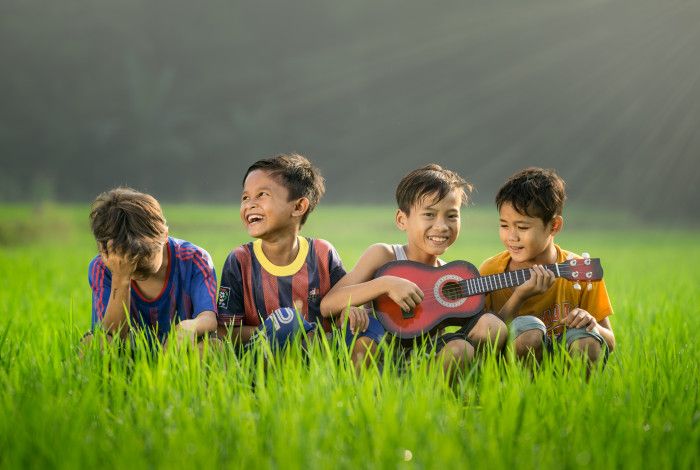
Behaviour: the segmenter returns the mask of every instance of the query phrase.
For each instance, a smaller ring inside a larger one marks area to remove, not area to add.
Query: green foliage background
[[[697,223],[700,210],[699,184],[700,121],[699,2],[683,0],[503,0],[494,2],[451,0],[427,3],[419,0],[294,1],[76,0],[5,0],[0,3],[0,168],[0,200],[87,200],[109,187],[125,183],[169,201],[227,202],[237,199],[242,172],[254,160],[280,152],[298,151],[308,155],[323,169],[329,184],[327,200],[339,203],[388,202],[401,175],[416,167],[434,161],[461,172],[478,187],[477,200],[490,203],[496,188],[514,171],[532,165],[557,168],[570,183],[570,197],[590,205],[615,206],[647,217]]]

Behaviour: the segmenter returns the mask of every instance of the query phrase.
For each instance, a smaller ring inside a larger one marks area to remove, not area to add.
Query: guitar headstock
[[[583,253],[583,258],[577,258],[569,257],[565,262],[557,264],[560,276],[569,280],[574,281],[578,284],[578,282],[598,281],[603,278],[603,271],[599,258],[590,258],[587,253]]]

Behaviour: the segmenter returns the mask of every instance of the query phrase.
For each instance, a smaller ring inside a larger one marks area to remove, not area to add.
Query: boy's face
[[[148,240],[144,242],[151,246],[147,255],[135,255],[113,248],[113,242],[110,240],[107,244],[106,250],[98,247],[100,253],[108,268],[113,271],[116,269],[123,274],[127,274],[133,279],[139,281],[143,281],[155,275],[163,269],[167,268],[165,262],[167,250],[165,246],[167,242],[167,232],[161,239],[153,240]]]
[[[134,272],[133,278],[137,280],[144,280],[157,274],[164,266],[165,253],[166,251],[165,244],[167,241],[167,235],[164,241],[160,241],[155,243],[154,249],[149,256],[138,259],[136,264],[136,268]]]
[[[248,232],[251,237],[264,239],[289,230],[294,230],[305,210],[300,209],[306,198],[289,201],[289,190],[280,183],[265,170],[253,170],[245,179],[242,193],[240,209],[240,216]]]
[[[461,208],[461,192],[454,190],[447,194],[442,200],[436,201],[435,195],[429,195],[413,205],[408,215],[399,209],[396,220],[398,228],[407,232],[409,250],[419,256],[423,254],[431,256],[440,256],[454,243],[459,234],[461,226],[460,214]]]
[[[542,219],[517,212],[511,203],[505,201],[499,210],[499,235],[502,242],[510,254],[512,260],[517,263],[538,264],[553,263],[557,259],[550,259],[557,254],[552,251],[554,236],[562,229],[562,216],[556,216],[546,225]]]

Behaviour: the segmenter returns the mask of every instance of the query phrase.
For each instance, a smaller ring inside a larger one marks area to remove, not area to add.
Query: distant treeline
[[[323,170],[328,183],[327,202],[390,202],[396,182],[411,168],[434,161],[462,172],[478,188],[477,201],[490,203],[498,186],[511,173],[529,164],[557,168],[568,182],[570,198],[580,203],[627,208],[643,216],[700,220],[700,60],[700,3],[679,1],[512,0],[491,2],[451,0],[436,3],[413,0],[300,1],[70,0],[4,0],[0,5],[0,200],[52,199],[86,201],[105,188],[126,183],[168,200],[237,201],[244,169],[255,159],[285,151],[298,151],[311,157]]]

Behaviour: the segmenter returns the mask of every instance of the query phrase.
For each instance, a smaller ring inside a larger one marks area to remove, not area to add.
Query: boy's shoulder
[[[306,237],[301,237],[305,239],[310,248],[321,251],[322,252],[326,252],[337,251],[331,242],[327,240],[318,238]]]
[[[97,253],[97,255],[93,257],[89,263],[88,270],[88,279],[91,284],[97,282],[103,282],[105,278],[110,281],[111,277],[111,273],[104,263],[101,255]]]
[[[479,271],[482,276],[504,272],[507,267],[511,257],[510,256],[509,251],[505,250],[483,261],[479,268]]]
[[[557,258],[556,262],[561,263],[565,261],[571,257],[580,259],[582,256],[574,252],[567,250],[563,249],[558,245],[554,244],[557,251]]]
[[[334,262],[338,262],[339,256],[334,246],[328,240],[299,236],[300,247],[297,259],[287,268],[295,270],[301,266],[297,265],[309,264],[313,259],[317,264],[319,259],[327,259],[332,258]],[[276,270],[267,259],[262,250],[262,241],[258,239],[247,242],[236,247],[229,253],[225,265],[234,262],[247,265],[251,263],[255,260],[262,265],[270,268],[273,274]]]
[[[401,245],[397,245],[385,243],[374,243],[365,250],[364,254],[384,258],[391,258],[391,260],[396,260],[396,255],[395,246],[403,247]]]
[[[248,253],[252,253],[253,247],[253,241],[249,241],[249,242],[244,243],[232,249],[228,256],[230,257],[238,255],[239,257],[241,254]]]
[[[188,241],[171,237],[168,237],[168,242],[174,258],[179,265],[184,265],[195,264],[201,268],[213,270],[214,266],[212,258],[208,252],[203,248]]]
[[[372,273],[387,263],[398,259],[393,244],[379,243],[375,243],[368,247],[361,256],[356,266],[369,273]]]
[[[176,255],[197,254],[203,257],[210,258],[209,252],[203,248],[191,242],[185,240],[172,237],[168,237],[168,240],[172,249],[174,250]]]

